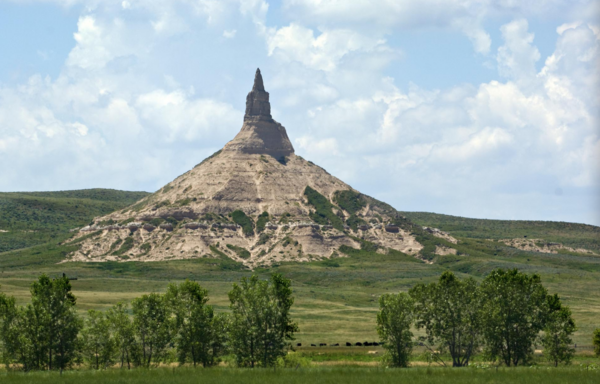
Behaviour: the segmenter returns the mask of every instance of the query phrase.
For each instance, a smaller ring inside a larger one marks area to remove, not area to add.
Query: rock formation
[[[241,131],[225,147],[156,192],[123,210],[95,219],[93,225],[80,230],[81,248],[68,256],[67,261],[125,261],[134,260],[149,261],[227,256],[248,266],[267,265],[280,261],[308,261],[344,255],[343,249],[360,248],[362,239],[380,246],[378,252],[387,252],[391,249],[415,255],[422,247],[412,234],[414,226],[389,206],[358,192],[320,167],[296,155],[284,127],[273,119],[270,112],[269,94],[265,90],[261,72],[257,69],[252,89],[246,98],[246,110]]]
[[[270,110],[269,93],[265,91],[262,76],[259,69],[257,69],[252,90],[248,94],[246,100],[246,109],[242,129],[234,139],[225,145],[223,149],[225,151],[241,152],[247,154],[260,154],[272,156],[276,159],[281,160],[294,153],[293,147],[287,135],[285,128],[271,117]]]

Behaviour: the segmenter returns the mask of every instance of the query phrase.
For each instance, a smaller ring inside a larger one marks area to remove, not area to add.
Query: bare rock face
[[[279,160],[284,158],[294,153],[293,147],[287,135],[285,128],[271,117],[270,110],[269,93],[265,91],[262,77],[259,69],[257,69],[253,87],[247,96],[246,103],[246,110],[244,118],[244,123],[241,130],[232,141],[225,145],[223,150],[248,154],[260,154],[267,155]]]
[[[398,213],[389,206],[361,194],[320,167],[296,155],[284,127],[272,119],[270,112],[269,94],[265,91],[262,76],[257,69],[252,90],[248,95],[243,125],[237,136],[222,149],[162,188],[125,209],[94,219],[94,224],[80,230],[81,248],[68,256],[66,261],[155,261],[226,256],[251,268],[283,261],[307,261],[346,256],[341,250],[362,247],[359,238],[379,246],[378,253],[392,249],[413,255],[423,248],[416,240],[410,226],[398,226]],[[309,194],[318,200],[310,201]],[[354,204],[344,204],[351,199]]]

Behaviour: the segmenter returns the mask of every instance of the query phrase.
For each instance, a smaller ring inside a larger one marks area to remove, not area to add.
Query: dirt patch
[[[455,249],[443,246],[436,246],[436,249],[434,253],[441,256],[450,255],[457,255],[457,250]]]
[[[565,251],[580,253],[593,255],[597,255],[596,253],[590,250],[579,248],[575,249],[556,242],[549,242],[542,239],[530,239],[517,238],[513,239],[502,239],[497,241],[512,247],[526,251],[557,254],[559,250],[567,250]]]

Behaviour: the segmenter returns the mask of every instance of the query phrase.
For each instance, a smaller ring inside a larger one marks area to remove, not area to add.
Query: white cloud
[[[518,81],[525,79],[534,79],[536,72],[535,64],[540,58],[540,52],[533,44],[534,34],[528,32],[528,24],[527,20],[521,19],[509,23],[500,27],[505,44],[498,49],[497,61],[500,74],[504,76]]]
[[[37,75],[17,86],[0,86],[0,164],[11,164],[0,177],[0,189],[63,189],[99,186],[126,189],[154,189],[191,167],[234,136],[241,124],[244,95],[249,90],[255,66],[260,66],[271,96],[273,116],[285,125],[298,152],[359,189],[404,209],[438,211],[471,216],[599,221],[589,213],[590,201],[599,194],[600,137],[598,109],[599,27],[589,17],[569,17],[567,1],[533,2],[473,0],[447,1],[352,1],[294,0],[284,1],[285,24],[278,24],[277,13],[268,16],[269,4],[264,0],[88,1],[83,3],[73,47],[60,74],[51,78]],[[407,31],[459,32],[471,41],[475,52],[496,59],[500,80],[431,89],[389,77],[386,70],[401,53],[389,47]],[[555,49],[539,72],[540,54],[527,17],[551,14],[563,23],[557,29]],[[491,52],[491,38],[484,26],[505,17],[518,18],[500,28],[503,40],[497,52]],[[553,193],[558,187],[564,191],[561,200]],[[68,7],[76,1],[60,2]]]
[[[336,69],[339,63],[345,56],[358,51],[376,55],[381,52],[390,53],[391,49],[387,47],[384,39],[371,38],[350,30],[338,30],[322,31],[318,37],[314,37],[314,31],[297,24],[293,23],[286,27],[283,27],[271,33],[267,40],[268,51],[269,55],[277,54],[288,61],[297,61],[310,68],[319,70],[332,71]]]

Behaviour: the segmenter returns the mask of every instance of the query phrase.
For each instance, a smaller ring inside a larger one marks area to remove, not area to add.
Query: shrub
[[[132,237],[128,236],[123,242],[120,247],[117,251],[113,252],[113,255],[119,256],[122,255],[132,249],[134,245],[134,241]]]
[[[257,220],[256,227],[257,232],[259,233],[263,231],[264,231],[266,223],[270,221],[270,216],[268,212],[264,212],[259,215],[259,216]]]
[[[366,221],[358,217],[354,214],[347,219],[346,224],[351,227],[354,231],[357,231],[359,225],[363,225],[367,224]]]
[[[334,214],[332,210],[335,207],[330,203],[328,199],[315,190],[308,186],[307,186],[304,192],[304,194],[307,198],[309,204],[315,208],[315,212],[311,212],[309,215],[314,222],[324,225],[331,224],[335,228],[339,230],[343,230],[343,222],[338,216]]]
[[[593,339],[594,351],[596,356],[599,357],[600,357],[600,328],[599,328],[594,331]]]
[[[231,213],[231,216],[234,222],[241,226],[245,235],[250,236],[254,235],[254,224],[251,218],[248,217],[244,212],[240,210],[236,210]]]
[[[231,250],[235,252],[238,256],[239,257],[243,259],[247,259],[250,258],[251,255],[249,251],[242,247],[237,246],[229,244],[225,245]]]
[[[311,359],[304,357],[300,354],[296,352],[288,352],[287,355],[277,358],[277,366],[284,368],[305,368],[311,366]]]
[[[350,190],[345,190],[343,191],[336,191],[334,195],[334,201],[338,206],[352,215],[367,205],[361,194]]]

